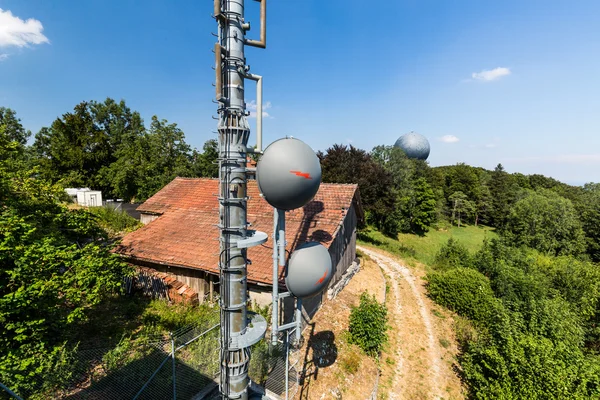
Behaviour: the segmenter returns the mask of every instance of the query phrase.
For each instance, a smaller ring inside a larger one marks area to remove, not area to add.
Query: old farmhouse
[[[217,263],[219,251],[218,212],[218,180],[201,178],[176,178],[155,195],[138,207],[144,227],[125,236],[116,251],[138,266],[147,274],[161,277],[180,294],[197,297],[200,301],[218,292],[219,272]],[[333,287],[356,260],[356,235],[357,223],[362,215],[357,184],[322,184],[313,201],[300,209],[286,212],[286,229],[287,255],[299,244],[309,241],[319,241],[328,248],[334,268],[334,275],[329,287]],[[248,207],[247,216],[252,228],[269,234],[269,241],[262,245],[248,249],[248,286],[250,299],[264,305],[270,303],[272,282],[272,240],[273,209],[260,195],[256,181],[250,180],[248,184]],[[305,312],[311,317],[322,302],[323,294],[305,302]],[[286,290],[281,269],[279,283],[281,289]]]

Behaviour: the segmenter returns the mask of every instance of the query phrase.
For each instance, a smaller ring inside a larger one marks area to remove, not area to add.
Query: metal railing
[[[300,373],[297,368],[301,360],[298,353],[296,353],[298,349],[294,348],[290,345],[290,338],[293,338],[294,333],[294,329],[280,333],[280,341],[275,349],[271,348],[271,356],[269,362],[269,369],[268,378],[264,384],[267,396],[274,399],[289,400],[294,399],[299,390],[300,380]],[[250,378],[255,379],[252,373]]]
[[[171,372],[172,396],[174,400],[178,399],[178,380],[181,386],[186,384],[186,380],[177,379],[178,373],[182,379],[186,367],[190,367],[195,371],[203,373],[206,379],[214,380],[218,373],[219,368],[218,363],[218,357],[208,357],[208,363],[198,364],[201,360],[188,357],[180,357],[178,360],[178,352],[202,338],[207,336],[210,347],[216,347],[218,343],[215,338],[210,336],[211,331],[218,334],[218,323],[207,330],[198,334],[193,330],[184,333],[176,338],[172,333],[170,336],[170,352],[164,359],[148,380],[143,385],[133,398],[135,400],[142,398],[148,398],[149,388],[155,378],[170,360],[172,365]],[[190,379],[189,382],[192,382],[193,388],[186,388],[185,394],[183,398],[191,398],[198,389],[197,379]],[[212,382],[206,382],[205,386],[210,385]],[[191,332],[195,335],[189,338]],[[177,342],[184,342],[177,346]],[[210,362],[211,359],[217,362]],[[201,366],[205,368],[196,368]]]
[[[214,386],[219,369],[218,336],[218,324],[209,327],[189,325],[156,340],[124,340],[115,348],[106,353],[103,349],[92,349],[79,351],[79,358],[83,360],[88,370],[81,375],[81,383],[61,393],[58,397],[72,400],[94,398],[111,400],[115,399],[190,399],[208,386]],[[89,362],[95,358],[99,363]]]
[[[0,384],[0,389],[2,389],[10,396],[15,399],[20,400],[24,400],[7,387],[1,383]]]

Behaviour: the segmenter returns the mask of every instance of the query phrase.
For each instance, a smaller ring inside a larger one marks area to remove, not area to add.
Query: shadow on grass
[[[175,380],[176,388],[174,388],[173,369],[173,362],[171,357],[163,351],[155,349],[139,358],[91,383],[90,386],[63,398],[71,400],[85,399],[89,400],[120,399],[133,399],[149,380],[152,379],[140,394],[138,399],[173,399],[175,390],[177,398],[188,399],[192,397],[209,385],[214,385],[213,378],[203,374],[183,361],[175,359]],[[156,371],[156,375],[152,376]]]
[[[300,375],[300,399],[309,399],[309,383],[313,380],[317,381],[320,368],[325,368],[334,364],[338,355],[338,350],[335,341],[335,334],[331,331],[323,331],[315,333],[315,323],[310,323],[310,335],[306,347],[302,368]],[[312,357],[309,357],[309,353],[312,348]]]
[[[382,238],[380,239],[374,236],[374,232],[368,230],[366,231],[359,231],[357,234],[357,239],[365,243],[370,244],[388,251],[392,253],[410,257],[416,257],[416,251],[412,247],[406,246],[402,244],[396,239],[389,238],[379,234]]]
[[[79,343],[79,348],[84,350],[90,348],[109,347],[113,347],[118,344],[122,337],[136,332],[143,323],[142,316],[152,301],[152,299],[140,295],[134,294],[132,295],[121,295],[110,298],[97,305],[88,313],[89,317],[86,321],[80,323],[71,329],[68,339],[70,343]]]
[[[171,343],[165,330],[172,330],[174,324],[181,328],[174,333],[175,346],[186,343],[206,328],[189,324],[188,318],[190,313],[210,323],[210,314],[197,308],[181,310],[174,306],[153,303],[152,299],[136,294],[129,296],[116,296],[98,305],[90,312],[88,320],[75,326],[70,332],[68,339],[73,346],[78,345],[72,356],[69,379],[53,398],[84,399],[131,399],[157,370],[156,375],[146,390],[159,398],[173,398],[173,362],[170,357]],[[176,353],[176,375],[177,387],[178,398],[190,398],[202,389],[216,373],[208,363],[214,359],[218,368],[218,349],[217,343],[218,330],[212,330],[210,335],[206,335]],[[183,320],[178,317],[183,312]],[[204,375],[205,370],[209,376]]]
[[[380,246],[383,245],[383,241],[377,239],[373,237],[369,234],[371,232],[359,231],[357,234],[357,239],[362,241],[366,243],[372,244],[376,246]]]

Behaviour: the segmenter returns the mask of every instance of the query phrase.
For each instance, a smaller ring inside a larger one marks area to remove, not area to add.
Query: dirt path
[[[463,398],[460,380],[453,371],[454,357],[456,350],[452,329],[452,318],[441,311],[427,298],[424,286],[423,271],[413,271],[400,263],[396,258],[383,251],[361,246],[356,247],[376,262],[388,276],[388,284],[391,290],[387,304],[390,312],[390,322],[392,326],[390,333],[390,346],[387,364],[394,366],[389,370],[387,393],[390,399],[454,399]]]

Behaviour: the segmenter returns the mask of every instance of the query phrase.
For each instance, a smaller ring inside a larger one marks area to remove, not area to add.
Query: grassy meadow
[[[429,266],[433,264],[436,255],[440,249],[451,237],[457,240],[462,244],[472,253],[477,251],[482,245],[484,238],[492,239],[498,236],[493,228],[480,225],[478,226],[463,226],[459,227],[453,226],[437,229],[433,229],[422,236],[411,234],[398,234],[398,240],[390,238],[375,230],[370,228],[365,229],[358,235],[359,243],[368,245],[371,244],[400,256],[408,261],[414,260],[420,262]]]

